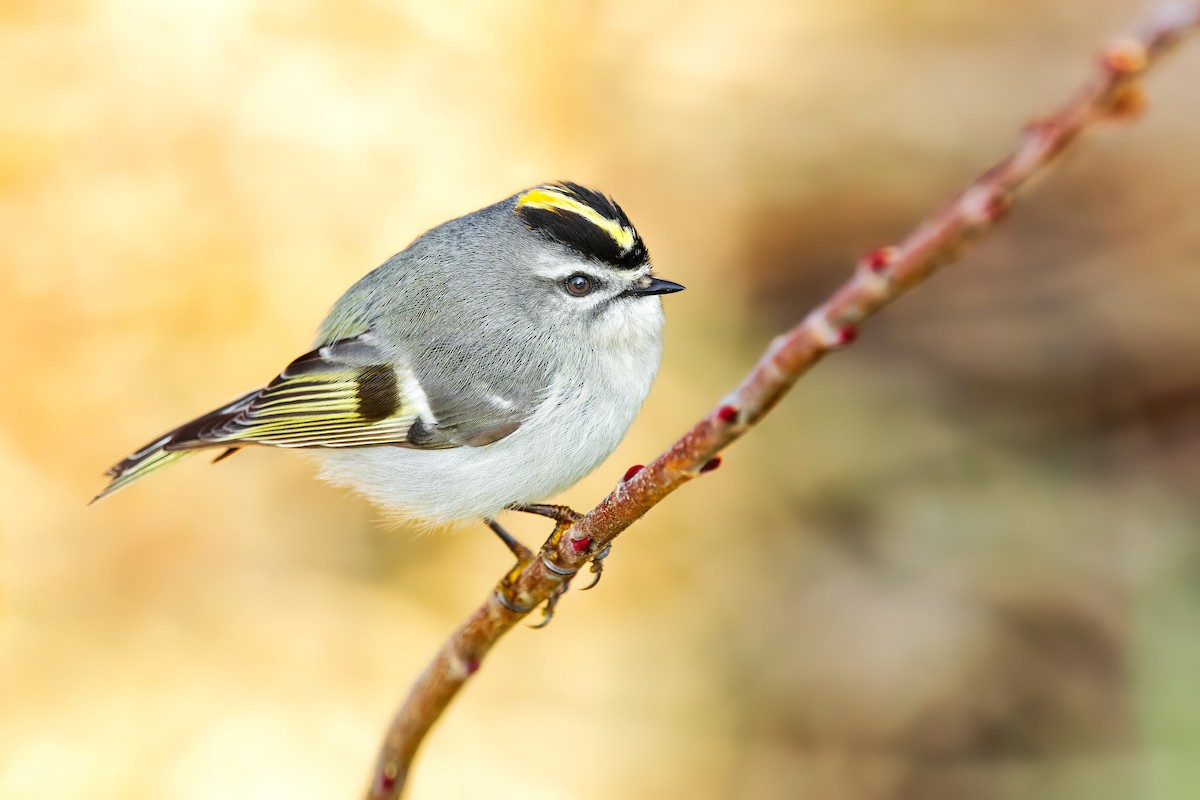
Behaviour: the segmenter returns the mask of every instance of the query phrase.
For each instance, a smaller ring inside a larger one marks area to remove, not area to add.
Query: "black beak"
[[[636,297],[640,297],[669,294],[675,292],[682,291],[685,287],[677,283],[667,280],[656,278],[651,278],[648,283],[643,286],[638,286],[628,289],[624,294]]]

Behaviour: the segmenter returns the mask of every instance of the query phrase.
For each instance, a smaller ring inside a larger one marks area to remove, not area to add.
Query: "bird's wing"
[[[321,346],[293,361],[268,385],[162,435],[109,469],[110,481],[97,500],[199,449],[227,448],[218,459],[248,444],[292,448],[346,448],[388,445],[422,449],[442,449],[465,446],[480,447],[508,436],[522,424],[524,407],[500,395],[485,393],[472,399],[467,388],[470,382],[432,379],[428,390],[411,367],[398,366],[395,358],[382,350],[370,332]],[[464,391],[456,397],[445,392],[455,386]]]
[[[420,415],[407,435],[408,444],[419,447],[484,446],[510,435],[521,426],[546,398],[552,372],[535,348],[524,348],[511,342],[490,341],[488,351],[496,355],[483,357],[475,340],[459,338],[426,342],[420,356],[412,358],[403,373],[409,384],[420,388],[420,400],[429,413]]]
[[[265,387],[233,405],[202,416],[174,430],[163,448],[168,451],[248,444],[258,444],[282,447],[343,447],[402,443],[416,413],[411,403],[405,401],[394,369],[367,337],[356,337],[327,344],[296,359]]]
[[[293,361],[282,373],[256,395],[231,412],[208,414],[176,430],[173,440],[164,447],[169,451],[248,444],[296,448],[337,448],[388,445],[430,449],[487,445],[515,431],[522,420],[511,412],[516,405],[502,400],[494,407],[488,401],[446,397],[424,386],[415,369],[401,365],[382,351],[369,333],[325,345]]]

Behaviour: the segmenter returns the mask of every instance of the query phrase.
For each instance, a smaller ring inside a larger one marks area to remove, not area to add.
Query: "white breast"
[[[420,450],[391,446],[318,451],[322,461],[321,478],[355,489],[396,516],[441,522],[492,516],[511,504],[542,502],[580,480],[610,454],[624,436],[647,395],[660,361],[660,338],[651,335],[635,345],[606,350],[604,358],[588,357],[565,367],[536,411],[512,435],[486,446],[435,450]]]

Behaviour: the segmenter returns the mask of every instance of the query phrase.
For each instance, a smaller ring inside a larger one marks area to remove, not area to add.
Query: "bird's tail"
[[[108,485],[92,499],[91,503],[95,503],[127,486],[134,481],[196,452],[192,450],[169,451],[157,442],[132,454],[105,472],[111,479]]]
[[[195,438],[195,432],[217,419],[236,414],[259,394],[261,390],[255,390],[224,406],[195,419],[163,435],[141,448],[113,466],[105,474],[111,478],[109,484],[88,503],[94,503],[122,489],[135,481],[194,453],[201,447],[223,446],[216,442],[202,442]],[[239,448],[226,445],[227,449],[214,460],[220,460]]]

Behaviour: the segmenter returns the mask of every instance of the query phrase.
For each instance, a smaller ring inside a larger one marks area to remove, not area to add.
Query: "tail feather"
[[[113,466],[106,473],[111,479],[108,485],[90,501],[90,505],[124,488],[136,480],[197,452],[200,447],[229,447],[218,442],[203,442],[195,438],[194,432],[215,420],[237,414],[259,394],[260,390],[255,390],[222,407],[182,425],[141,448]],[[215,461],[222,460],[238,448],[234,447],[219,455]]]
[[[232,402],[175,428],[119,462],[108,473],[112,481],[92,502],[104,498],[144,476],[204,448],[225,448],[215,460],[220,460],[243,446],[252,444],[291,448],[324,447],[360,447],[378,445],[419,446],[408,436],[415,416],[412,402],[405,402],[402,384],[386,353],[364,335],[325,344],[295,360],[266,386],[243,395]]]
[[[113,467],[107,473],[112,479],[108,485],[90,501],[89,505],[98,501],[120,490],[136,480],[162,468],[196,452],[192,450],[178,451],[168,451],[160,447],[146,453],[138,458],[131,456]]]

